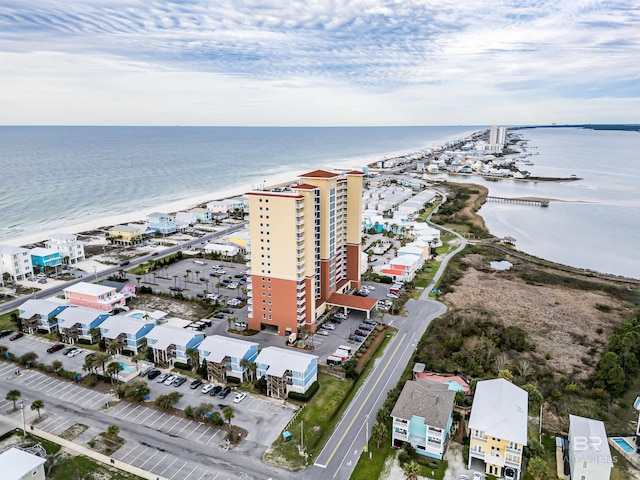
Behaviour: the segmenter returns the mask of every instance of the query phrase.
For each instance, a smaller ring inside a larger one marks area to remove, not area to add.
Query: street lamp
[[[20,407],[22,413],[23,429],[23,441],[25,437],[26,439],[26,426],[24,408],[25,406],[23,402],[22,404],[21,402]]]

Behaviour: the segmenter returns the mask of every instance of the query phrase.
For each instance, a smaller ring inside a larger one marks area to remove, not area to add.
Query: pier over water
[[[486,199],[488,201],[518,204],[527,205],[531,205],[543,207],[548,207],[550,202],[544,199],[524,199],[501,197],[491,196],[487,196]]]

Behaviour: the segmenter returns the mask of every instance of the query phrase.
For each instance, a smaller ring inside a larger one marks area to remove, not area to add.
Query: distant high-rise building
[[[493,152],[500,152],[504,147],[506,143],[507,127],[503,127],[495,125],[491,127],[489,134],[489,138],[490,150]]]
[[[251,261],[248,326],[252,329],[277,328],[278,334],[285,335],[298,332],[305,328],[315,332],[317,318],[327,309],[326,301],[334,292],[342,293],[350,287],[360,287],[360,264],[363,172],[355,171],[341,174],[318,170],[301,175],[298,184],[290,188],[248,192],[250,217]]]

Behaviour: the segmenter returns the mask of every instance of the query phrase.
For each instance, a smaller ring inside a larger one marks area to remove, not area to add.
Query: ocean
[[[447,126],[443,127],[350,127],[316,128],[280,127],[0,127],[0,179],[0,242],[42,232],[43,237],[53,229],[133,212],[152,212],[158,205],[198,197],[220,198],[217,193],[236,187],[258,185],[273,177],[304,170],[337,165],[343,162],[364,166],[371,162],[403,153],[412,153],[487,128],[483,126]],[[453,181],[472,181],[486,185],[493,196],[516,197],[534,196],[555,199],[548,208],[487,202],[479,211],[493,235],[514,237],[520,250],[564,264],[603,272],[640,278],[640,177],[639,168],[640,136],[637,132],[601,131],[572,128],[518,130],[527,140],[533,166],[522,166],[533,175],[563,177],[575,174],[583,180],[563,183],[502,181],[489,183],[478,177],[438,176]]]
[[[574,174],[582,180],[567,182],[524,182],[509,180],[490,182],[478,177],[464,177],[447,175],[431,176],[458,182],[471,182],[486,185],[491,196],[508,197],[539,197],[552,199],[549,208],[489,202],[485,203],[479,211],[491,233],[499,237],[510,236],[515,238],[517,248],[533,255],[567,265],[640,279],[640,136],[637,132],[592,130],[577,128],[536,128],[516,131],[529,141],[527,150],[534,165],[520,165],[534,176],[569,177]]]
[[[259,185],[274,176],[350,161],[361,166],[394,154],[414,152],[486,127],[478,126],[415,127],[283,128],[267,127],[0,127],[0,242],[62,227],[133,212],[150,213],[160,205],[196,197],[210,196],[209,201],[218,198],[217,193],[236,187]]]

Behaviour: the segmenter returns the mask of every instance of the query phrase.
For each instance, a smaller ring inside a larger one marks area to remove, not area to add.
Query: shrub
[[[189,364],[181,362],[174,362],[173,367],[174,365],[174,368],[182,370],[191,370],[191,366]]]
[[[296,400],[300,401],[305,402],[309,401],[315,394],[319,389],[319,384],[316,380],[309,388],[304,394],[302,394],[295,392],[290,392],[287,397],[292,400]]]
[[[226,383],[229,384],[239,385],[241,382],[241,380],[235,377],[227,377],[226,379]]]

